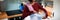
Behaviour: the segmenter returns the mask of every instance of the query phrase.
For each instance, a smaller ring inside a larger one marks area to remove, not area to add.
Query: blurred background
[[[27,0],[2,0],[0,1],[1,3],[1,8],[0,9],[3,11],[7,11],[14,10],[18,10],[19,9],[19,5],[23,2],[27,2]],[[48,6],[46,5],[53,5],[53,0],[36,0],[36,2],[41,3],[43,6],[44,7]],[[54,6],[52,6],[52,7],[53,7]]]

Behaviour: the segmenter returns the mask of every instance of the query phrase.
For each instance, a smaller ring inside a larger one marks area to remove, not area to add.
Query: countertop
[[[22,14],[18,14],[9,16],[5,13],[7,12],[1,12],[0,17],[0,19],[7,18],[11,18],[15,17],[22,16]]]

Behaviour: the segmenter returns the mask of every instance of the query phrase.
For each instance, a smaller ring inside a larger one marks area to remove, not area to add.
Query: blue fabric
[[[24,7],[22,3],[19,7],[21,11],[24,10]]]
[[[31,20],[41,20],[43,18],[39,15],[41,14],[35,14],[37,15],[33,14],[31,16],[30,14]]]

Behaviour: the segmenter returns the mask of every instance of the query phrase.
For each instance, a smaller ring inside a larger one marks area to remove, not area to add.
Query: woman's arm
[[[28,10],[27,6],[24,6],[24,8],[22,18],[23,19],[32,13]]]
[[[44,18],[47,18],[48,16],[47,12],[42,6],[41,4],[40,6],[38,2],[37,4],[39,8],[40,9],[44,11],[46,15]]]

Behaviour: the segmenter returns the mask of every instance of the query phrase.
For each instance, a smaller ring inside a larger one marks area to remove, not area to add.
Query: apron
[[[45,14],[46,13],[41,14],[35,13],[33,14],[32,14],[26,17],[24,20],[42,20],[42,19]]]

